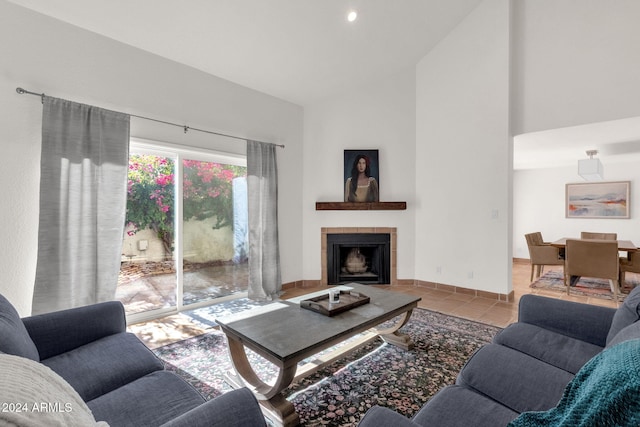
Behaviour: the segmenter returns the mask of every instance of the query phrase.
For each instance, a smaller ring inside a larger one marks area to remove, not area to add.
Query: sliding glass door
[[[187,305],[246,292],[248,281],[247,257],[248,247],[246,180],[246,167],[215,162],[190,159],[184,159],[182,163],[183,167],[182,197],[183,213],[183,304]]]
[[[129,166],[126,224],[122,250],[121,268],[116,298],[122,301],[129,319],[143,319],[210,303],[215,299],[232,298],[246,294],[248,281],[247,268],[247,225],[246,162],[244,158],[132,142]]]

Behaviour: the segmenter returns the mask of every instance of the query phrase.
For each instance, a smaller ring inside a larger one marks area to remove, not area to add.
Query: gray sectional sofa
[[[457,377],[456,384],[445,387],[432,397],[411,420],[387,408],[377,406],[370,409],[360,423],[360,427],[394,426],[485,427],[505,426],[513,421],[519,425],[613,425],[640,425],[640,370],[635,363],[640,363],[640,286],[632,291],[618,309],[578,303],[527,294],[520,299],[518,322],[510,325],[497,334],[491,343],[482,347],[470,358]],[[531,422],[529,417],[549,420],[569,410],[573,411],[567,422],[556,421],[552,422]],[[597,387],[585,388],[585,378],[592,384],[596,381]],[[600,366],[597,372],[603,379],[594,376],[594,366]],[[582,401],[578,401],[576,389],[579,385]],[[566,408],[581,403],[586,405],[580,408]],[[611,398],[611,390],[623,396]],[[625,360],[624,365],[610,360]]]
[[[37,362],[48,367],[70,384],[91,411],[96,421],[106,421],[111,427],[124,426],[239,426],[265,426],[265,419],[254,395],[247,389],[235,390],[207,402],[192,386],[175,374],[164,369],[163,363],[134,335],[127,332],[123,306],[118,302],[109,302],[29,317],[21,319],[15,309],[6,298],[0,295],[0,353],[17,356]],[[12,396],[11,386],[23,384],[28,378],[12,378],[13,372],[0,372],[3,396]],[[31,411],[25,420],[35,425],[46,425],[44,412]],[[10,362],[22,359],[7,356]],[[56,402],[55,395],[45,401]],[[53,409],[65,411],[64,405]]]

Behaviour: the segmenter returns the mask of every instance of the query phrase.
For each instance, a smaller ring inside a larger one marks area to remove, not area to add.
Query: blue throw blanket
[[[560,401],[556,407],[544,412],[525,412],[511,422],[508,427],[570,426],[572,427],[583,426],[601,427],[606,426],[640,426],[640,339],[627,341],[606,349],[583,366],[566,388]]]

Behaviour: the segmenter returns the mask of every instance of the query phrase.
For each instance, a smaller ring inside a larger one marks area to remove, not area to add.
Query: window
[[[248,280],[248,236],[246,178],[246,158],[199,150],[192,150],[132,140],[130,149],[126,221],[122,252],[122,261],[116,298],[123,302],[129,319],[134,321],[208,304],[215,300],[234,298],[246,295]]]

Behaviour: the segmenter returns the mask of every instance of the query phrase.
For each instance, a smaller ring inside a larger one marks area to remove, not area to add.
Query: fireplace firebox
[[[346,234],[327,234],[327,279],[329,285],[334,285],[350,283],[371,284],[390,284],[390,253],[391,235],[387,233],[348,233]]]

